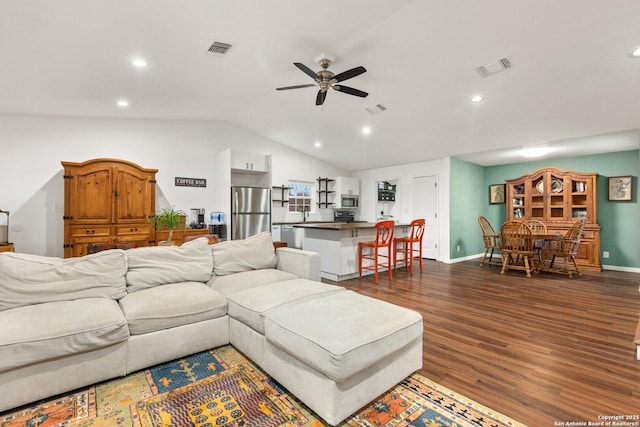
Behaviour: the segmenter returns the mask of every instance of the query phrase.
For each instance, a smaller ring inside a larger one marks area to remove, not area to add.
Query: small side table
[[[15,252],[14,245],[13,243],[8,243],[6,244],[1,244],[0,247],[0,252]]]

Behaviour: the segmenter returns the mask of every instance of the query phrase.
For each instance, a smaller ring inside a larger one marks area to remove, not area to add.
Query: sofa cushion
[[[211,245],[211,250],[213,257],[213,271],[216,276],[222,276],[251,270],[275,268],[277,264],[277,259],[270,232],[263,232],[243,240],[233,240]]]
[[[300,302],[346,290],[342,287],[303,279],[296,279],[266,285],[234,293],[228,297],[228,315],[242,322],[259,333],[264,334],[264,323],[265,313],[277,307],[281,307],[287,303]]]
[[[127,251],[128,263],[128,270],[126,275],[127,291],[134,292],[160,285],[190,281],[201,282],[207,282],[211,277],[213,266],[213,261],[207,238],[199,238],[179,246],[165,246],[136,248]]]
[[[0,372],[60,357],[94,350],[125,341],[129,336],[126,320],[116,301],[105,298],[86,298],[68,301],[60,301],[26,306],[0,312]]]
[[[267,340],[280,349],[338,382],[344,381],[387,357],[394,357],[423,336],[422,317],[417,312],[379,300],[361,295],[351,291],[344,291],[318,298],[275,308],[266,313],[265,326],[265,335]]]
[[[0,311],[27,305],[84,298],[102,298],[117,299],[123,297],[126,293],[125,275],[127,270],[126,256],[123,250],[110,250],[86,256],[65,259],[18,253],[0,253]]]
[[[299,278],[293,274],[271,268],[267,269],[253,270],[222,276],[213,276],[207,284],[224,296],[227,297],[233,293],[262,286],[266,284],[290,280]]]
[[[184,325],[225,316],[227,312],[227,305],[224,297],[201,282],[183,282],[163,285],[132,293],[120,300],[120,305],[126,317],[131,335],[137,335]]]

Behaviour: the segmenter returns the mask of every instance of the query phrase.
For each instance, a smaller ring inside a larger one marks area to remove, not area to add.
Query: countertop
[[[349,223],[333,222],[327,223],[298,223],[293,225],[294,227],[299,228],[317,229],[328,230],[346,230],[355,229],[370,228],[374,228],[376,223],[374,222],[353,222]],[[395,226],[409,226],[410,224],[399,223]]]
[[[278,222],[273,222],[273,225],[288,225],[305,224],[309,224],[328,223],[334,223],[334,221],[315,221],[311,220],[313,221],[298,221]]]

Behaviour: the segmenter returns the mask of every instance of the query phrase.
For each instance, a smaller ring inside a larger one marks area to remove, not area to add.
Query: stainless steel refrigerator
[[[271,190],[266,188],[231,186],[231,240],[244,239],[264,231],[271,231]]]

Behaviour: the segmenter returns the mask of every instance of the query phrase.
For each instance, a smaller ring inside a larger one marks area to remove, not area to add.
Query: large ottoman
[[[259,366],[263,366],[265,340],[264,336],[265,330],[264,323],[268,312],[278,307],[283,309],[289,305],[312,299],[320,298],[333,293],[346,291],[343,287],[302,279],[293,279],[260,286],[252,287],[227,295],[228,311],[230,318],[230,341],[232,345],[241,351]]]
[[[264,325],[266,339],[262,367],[279,382],[306,404],[327,422],[334,426],[414,372],[422,367],[422,316],[414,311],[349,291],[327,294],[277,307],[266,312]]]

